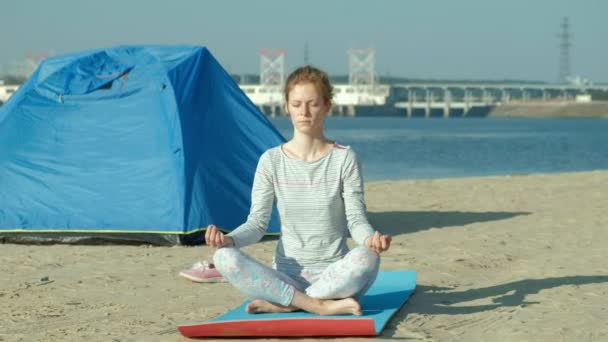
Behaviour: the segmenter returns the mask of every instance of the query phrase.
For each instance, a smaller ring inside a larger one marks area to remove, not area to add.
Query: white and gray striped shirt
[[[333,148],[319,160],[309,162],[288,158],[279,146],[270,149],[261,156],[258,164],[252,190],[252,205],[247,221],[228,235],[233,238],[236,247],[242,247],[259,241],[266,231],[275,198],[281,224],[281,236],[276,250],[274,262],[277,269],[289,273],[298,273],[303,269],[321,269],[344,256],[348,251],[347,242],[348,232],[359,245],[374,232],[367,219],[363,190],[363,182],[356,154],[349,148],[335,144]]]

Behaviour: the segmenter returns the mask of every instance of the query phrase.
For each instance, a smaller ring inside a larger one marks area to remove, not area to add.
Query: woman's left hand
[[[392,239],[390,235],[382,235],[377,231],[365,240],[365,247],[379,253],[386,251],[390,248],[390,244]]]

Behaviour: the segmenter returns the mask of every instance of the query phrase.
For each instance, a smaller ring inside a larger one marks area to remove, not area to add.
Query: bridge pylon
[[[285,80],[285,50],[281,49],[277,50],[268,50],[264,49],[260,51],[260,84],[264,92],[272,94],[268,104],[270,112],[273,117],[279,112],[281,111],[282,97],[282,90]]]
[[[283,49],[277,50],[268,50],[264,49],[260,51],[260,84],[264,86],[282,86],[285,79],[285,52]]]
[[[375,49],[351,49],[348,51],[349,59],[349,83],[355,85],[373,85],[376,83],[375,60]]]

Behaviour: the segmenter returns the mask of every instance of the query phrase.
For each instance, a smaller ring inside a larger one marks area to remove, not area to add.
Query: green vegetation
[[[608,91],[594,90],[592,91],[588,91],[589,94],[591,94],[593,101],[608,101]]]
[[[0,80],[3,80],[5,85],[15,85],[15,84],[19,85],[24,83],[26,79],[25,77],[16,76],[12,75],[0,75]]]

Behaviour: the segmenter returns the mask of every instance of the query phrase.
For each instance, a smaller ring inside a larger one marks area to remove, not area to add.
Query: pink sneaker
[[[205,261],[202,262],[198,261],[193,266],[188,269],[180,271],[179,275],[190,280],[194,282],[224,282],[226,281],[216,268],[212,267],[209,263]]]

